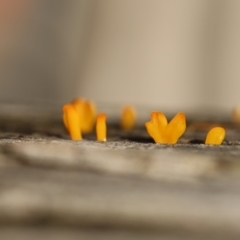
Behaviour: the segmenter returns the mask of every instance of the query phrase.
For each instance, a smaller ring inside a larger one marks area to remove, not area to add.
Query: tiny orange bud
[[[107,137],[106,139],[107,132],[106,121],[106,114],[102,113],[97,115],[96,128],[97,141],[101,141],[102,142],[106,141]]]
[[[221,145],[225,137],[225,129],[221,127],[216,127],[212,128],[208,133],[205,141],[205,144],[214,145]]]
[[[121,118],[121,128],[124,130],[129,130],[133,128],[135,124],[136,120],[136,109],[135,111],[134,107],[129,106],[125,106],[122,111]]]

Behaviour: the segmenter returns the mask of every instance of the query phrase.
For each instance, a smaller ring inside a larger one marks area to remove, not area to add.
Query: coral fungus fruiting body
[[[164,114],[160,112],[152,112],[151,115],[151,121],[146,123],[145,125],[147,130],[149,134],[154,140],[156,143],[167,144],[173,144],[177,143],[178,139],[182,136],[186,129],[186,121],[185,114],[180,112],[169,122],[169,124],[168,125],[167,120]]]
[[[81,140],[82,138],[82,134],[89,133],[93,131],[96,119],[96,108],[93,102],[86,100],[82,98],[76,98],[71,103],[63,105],[63,120],[64,124],[68,131],[70,135],[72,140]]]
[[[212,128],[208,133],[205,141],[205,144],[214,145],[221,145],[225,137],[225,129],[221,127],[216,127]]]
[[[94,103],[90,101],[88,101],[82,98],[75,98],[71,103],[77,112],[79,116],[81,128],[82,133],[91,133],[94,128],[95,121],[96,117],[96,108]]]

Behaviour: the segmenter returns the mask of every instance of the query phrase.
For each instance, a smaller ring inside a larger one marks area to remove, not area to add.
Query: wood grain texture
[[[239,223],[240,219],[240,146],[236,137],[239,127],[232,127],[229,135],[232,143],[226,142],[220,146],[207,146],[203,144],[190,144],[189,139],[201,138],[204,134],[190,129],[177,145],[171,146],[153,144],[147,137],[143,129],[139,128],[127,134],[123,133],[113,126],[110,131],[110,140],[104,144],[96,142],[93,135],[87,136],[84,141],[76,142],[69,140],[65,131],[59,120],[43,117],[32,123],[31,118],[27,117],[18,122],[16,117],[0,122],[1,135],[0,140],[0,239],[34,239],[38,239],[40,235],[44,239],[77,239],[81,237],[85,239],[199,239],[239,239],[240,233]]]

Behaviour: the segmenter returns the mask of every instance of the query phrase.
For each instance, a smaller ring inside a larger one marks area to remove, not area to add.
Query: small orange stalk
[[[67,104],[63,106],[63,120],[64,124],[68,131],[70,135],[72,140],[82,140],[81,129],[80,124],[79,117],[76,111],[71,104]]]
[[[125,106],[122,111],[121,118],[121,128],[124,130],[129,130],[133,128],[136,122],[136,109],[135,111],[134,107],[130,106]]]
[[[221,127],[216,127],[212,128],[208,133],[205,141],[205,144],[214,145],[221,145],[225,137],[225,129]]]
[[[97,115],[96,128],[97,141],[101,141],[102,142],[106,141],[107,137],[106,139],[107,132],[106,121],[106,114],[102,113]]]
[[[151,121],[146,123],[145,125],[148,132],[151,137],[153,138],[156,143],[167,144],[175,144],[185,131],[186,129],[186,123],[185,114],[183,113],[179,113],[171,120],[169,124],[168,125],[167,120],[164,114],[160,112],[152,112],[151,115]]]

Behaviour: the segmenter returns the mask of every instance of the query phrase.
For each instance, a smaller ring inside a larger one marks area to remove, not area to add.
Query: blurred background
[[[0,76],[1,80],[0,97],[2,101],[13,101],[21,103],[41,101],[43,104],[64,103],[77,96],[81,96],[93,99],[100,102],[124,104],[128,103],[147,106],[162,106],[171,110],[184,111],[209,110],[213,111],[228,110],[240,102],[239,88],[240,70],[239,66],[240,58],[240,0],[101,0],[0,0],[0,62]]]

